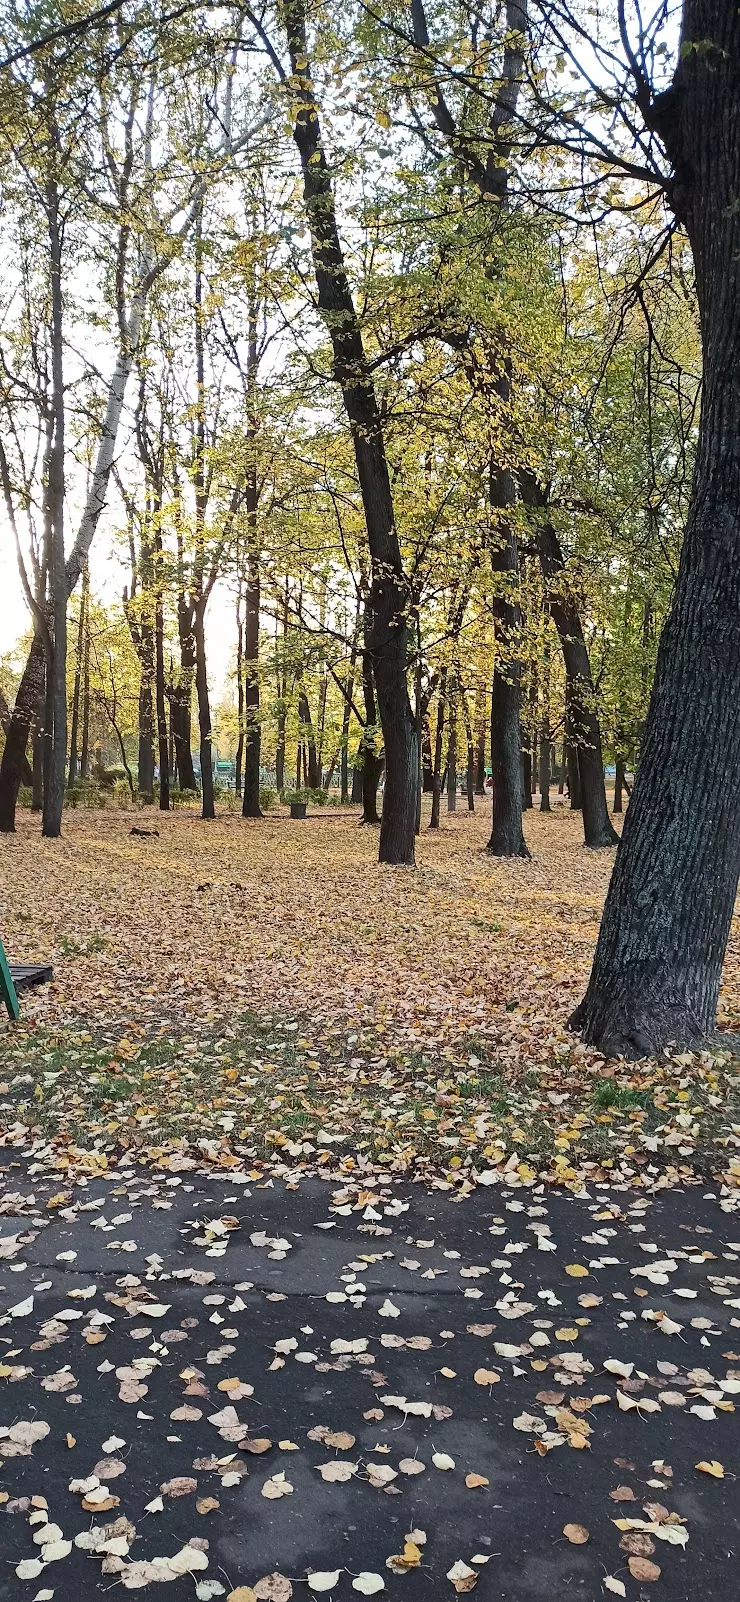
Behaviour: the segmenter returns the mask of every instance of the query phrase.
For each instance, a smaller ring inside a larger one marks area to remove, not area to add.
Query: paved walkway
[[[673,1602],[728,1602],[736,1597],[740,1530],[738,1396],[740,1392],[740,1216],[722,1211],[710,1186],[643,1197],[639,1192],[599,1190],[581,1197],[494,1185],[456,1204],[448,1193],[414,1187],[304,1182],[297,1188],[144,1173],[63,1191],[61,1181],[9,1165],[0,1199],[0,1597],[85,1602],[110,1590],[168,1584],[171,1601],[222,1597],[279,1602],[321,1594],[345,1602],[358,1594],[430,1602],[475,1590],[487,1602],[662,1596]]]

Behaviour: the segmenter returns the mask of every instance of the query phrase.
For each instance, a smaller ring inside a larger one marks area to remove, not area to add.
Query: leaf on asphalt
[[[262,1497],[272,1500],[276,1500],[293,1493],[293,1486],[282,1471],[267,1479],[261,1488]]]
[[[254,1593],[259,1602],[289,1602],[293,1594],[293,1587],[291,1581],[277,1570],[268,1575],[263,1577],[255,1582]]]
[[[326,1463],[314,1465],[324,1481],[328,1483],[347,1483],[355,1474],[357,1470],[357,1464],[338,1460],[333,1460]]]
[[[628,1568],[633,1578],[640,1581],[657,1581],[661,1576],[661,1568],[647,1558],[638,1556],[630,1556],[627,1561]]]
[[[474,1589],[477,1583],[478,1576],[475,1570],[461,1560],[457,1560],[447,1572],[447,1577],[451,1582],[456,1592],[463,1594]]]
[[[563,1534],[570,1543],[576,1545],[584,1545],[590,1540],[590,1534],[587,1528],[581,1524],[577,1523],[567,1523],[563,1528]]]
[[[703,1460],[695,1465],[697,1470],[718,1479],[723,1479],[725,1475],[724,1467],[721,1462],[714,1460],[709,1461]]]

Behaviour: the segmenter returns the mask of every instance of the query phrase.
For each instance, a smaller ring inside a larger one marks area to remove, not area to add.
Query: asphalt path
[[[657,1193],[596,1188],[580,1196],[499,1182],[456,1202],[454,1192],[354,1179],[285,1184],[131,1171],[67,1188],[57,1175],[8,1163],[0,1179],[0,1599],[84,1602],[112,1591],[166,1586],[172,1602],[230,1596],[278,1601],[322,1595],[343,1602],[362,1594],[427,1602],[475,1591],[481,1602],[663,1597],[673,1602],[735,1602],[739,1588],[740,1216],[707,1185]]]

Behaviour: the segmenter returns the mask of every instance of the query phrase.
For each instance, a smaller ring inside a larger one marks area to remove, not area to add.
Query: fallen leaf
[[[563,1534],[570,1543],[576,1545],[584,1545],[590,1540],[590,1533],[583,1525],[576,1523],[568,1523],[563,1528]]]
[[[255,1582],[254,1593],[259,1602],[289,1602],[293,1594],[293,1589],[291,1581],[276,1570],[272,1573]]]
[[[339,1460],[335,1460],[324,1464],[320,1464],[315,1466],[324,1481],[330,1483],[346,1483],[355,1475],[358,1465]]]
[[[627,1565],[633,1578],[642,1581],[655,1581],[659,1579],[662,1571],[659,1566],[653,1563],[646,1558],[638,1556],[629,1556]]]
[[[718,1479],[723,1479],[725,1475],[724,1467],[719,1461],[715,1460],[708,1461],[704,1460],[695,1465],[697,1470]]]
[[[267,1499],[276,1500],[293,1493],[293,1485],[287,1481],[285,1474],[281,1472],[274,1475],[265,1482],[261,1489],[261,1495]]]

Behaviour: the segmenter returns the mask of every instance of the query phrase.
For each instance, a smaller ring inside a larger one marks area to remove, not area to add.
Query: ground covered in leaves
[[[52,1154],[7,1168],[0,1184],[0,1594],[1,1602],[91,1602],[105,1591],[170,1585],[172,1602],[286,1602],[323,1595],[333,1602],[364,1595],[431,1602],[475,1591],[490,1602],[533,1602],[563,1597],[733,1601],[740,1528],[736,1399],[740,1393],[740,1221],[734,1199],[695,1184],[647,1196],[630,1186],[588,1187],[578,1195],[501,1177],[467,1195],[380,1178],[252,1182],[244,1171],[205,1177],[141,1173],[132,1154],[112,1173],[61,1190]]]
[[[22,813],[17,836],[0,838],[0,931],[12,959],[52,961],[55,984],[25,997],[20,1025],[0,1025],[0,1109],[6,1145],[31,1153],[50,1140],[61,1168],[100,1167],[133,1149],[154,1166],[181,1168],[197,1163],[319,1170],[342,1161],[346,1169],[443,1174],[458,1188],[501,1168],[575,1184],[585,1177],[642,1177],[648,1186],[693,1173],[716,1174],[732,1187],[740,1168],[740,1064],[728,1050],[684,1055],[638,1065],[609,1065],[570,1035],[565,1024],[587,977],[613,855],[583,849],[579,818],[564,810],[527,816],[530,862],[498,862],[485,855],[488,807],[473,817],[458,812],[437,835],[422,831],[416,871],[377,866],[377,831],[359,828],[356,814],[327,810],[299,823],[278,812],[255,824],[231,815],[206,825],[193,813],[141,815],[135,825],[158,833],[131,834],[131,813],[69,813],[61,842],[42,841],[36,821]],[[727,962],[721,1021],[733,1029],[740,1019],[740,942],[736,923]]]

